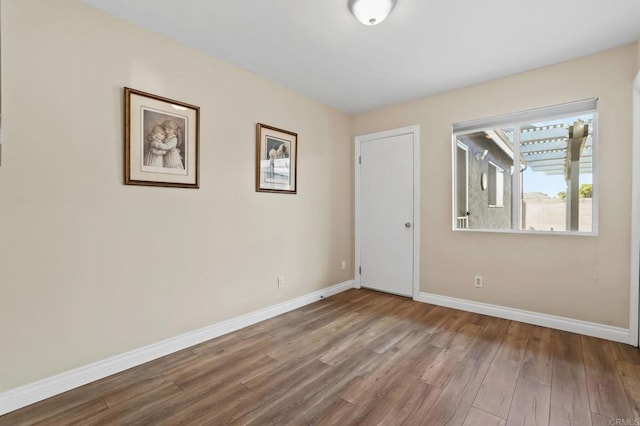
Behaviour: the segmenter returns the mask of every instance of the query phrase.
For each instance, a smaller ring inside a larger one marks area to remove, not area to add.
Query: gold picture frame
[[[125,105],[125,169],[124,184],[129,185],[158,186],[166,187],[199,188],[199,107],[148,93],[125,87],[124,91]]]

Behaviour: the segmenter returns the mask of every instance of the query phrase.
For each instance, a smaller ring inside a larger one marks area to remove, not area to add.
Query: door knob
[[[411,224],[410,222],[406,222],[405,225],[406,228],[411,228]]]

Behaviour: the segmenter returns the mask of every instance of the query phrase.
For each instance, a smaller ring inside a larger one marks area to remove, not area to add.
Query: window
[[[453,229],[498,230],[513,232],[562,232],[596,234],[596,202],[597,186],[594,178],[597,122],[597,99],[590,99],[571,103],[453,125],[454,161],[454,216]]]
[[[504,197],[504,171],[494,163],[489,162],[488,185],[488,193],[489,207],[504,207],[503,203]]]

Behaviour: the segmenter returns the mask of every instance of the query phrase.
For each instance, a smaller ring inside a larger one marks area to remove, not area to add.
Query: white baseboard
[[[585,335],[628,344],[632,344],[630,330],[621,328],[584,321],[512,308],[438,295],[424,292],[420,292],[419,297],[413,300],[422,302],[500,318],[507,319]]]
[[[220,336],[290,311],[347,290],[353,287],[353,281],[349,280],[342,283],[240,316],[171,338],[122,354],[59,374],[24,386],[0,393],[0,415],[4,414],[67,391],[167,355]]]

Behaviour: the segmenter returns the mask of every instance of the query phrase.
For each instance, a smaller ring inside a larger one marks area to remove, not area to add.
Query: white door
[[[416,133],[406,133],[376,138],[358,137],[357,142],[359,146],[359,203],[358,210],[360,283],[363,287],[400,295],[412,297],[414,286],[414,238],[419,238],[415,234],[414,203],[414,140]]]

